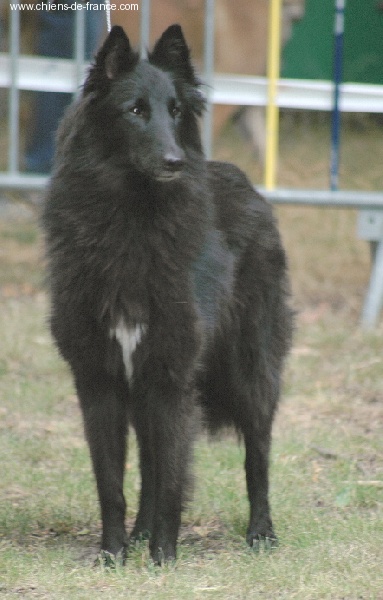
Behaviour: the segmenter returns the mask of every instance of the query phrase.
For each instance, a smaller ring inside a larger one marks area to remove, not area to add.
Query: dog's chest
[[[133,360],[134,353],[141,342],[146,330],[146,325],[140,323],[133,325],[127,325],[123,317],[120,317],[116,326],[110,328],[109,333],[110,338],[116,340],[120,346],[122,354],[126,378],[129,383],[132,380],[134,371]]]

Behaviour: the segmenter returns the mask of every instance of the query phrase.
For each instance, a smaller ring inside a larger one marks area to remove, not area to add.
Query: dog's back
[[[175,556],[180,517],[188,489],[189,469],[200,406],[211,429],[232,423],[243,436],[246,447],[246,473],[251,513],[246,539],[252,545],[267,539],[275,542],[268,502],[268,457],[272,420],[278,399],[282,365],[291,337],[291,316],[288,308],[285,257],[269,205],[255,193],[244,174],[231,165],[204,161],[197,122],[204,103],[180,28],[174,25],[165,32],[146,61],[140,60],[120,28],[114,28],[100,51],[86,81],[82,98],[70,109],[61,126],[55,167],[42,217],[46,235],[52,301],[51,326],[60,351],[71,367],[83,414],[98,487],[103,523],[102,549],[105,560],[128,549],[130,541],[149,535],[152,557],[158,562]],[[125,502],[122,490],[128,422],[135,428],[139,445],[142,485],[138,517],[129,539],[124,529]]]

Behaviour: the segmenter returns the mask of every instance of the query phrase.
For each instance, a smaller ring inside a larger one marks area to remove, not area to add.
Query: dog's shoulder
[[[226,235],[230,246],[243,247],[252,239],[257,238],[259,243],[263,243],[263,238],[267,238],[269,244],[274,238],[276,243],[279,238],[274,218],[271,204],[264,199],[255,189],[243,171],[233,164],[224,162],[208,161],[209,184],[214,201],[217,216],[218,226]]]
[[[260,194],[256,190],[242,170],[234,164],[226,162],[209,161],[208,166],[209,182],[217,207],[220,212],[228,211],[232,217],[234,211],[242,213],[246,212],[263,214],[265,219],[272,219],[272,208],[270,203]]]

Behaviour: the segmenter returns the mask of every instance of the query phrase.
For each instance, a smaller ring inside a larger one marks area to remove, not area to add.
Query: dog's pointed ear
[[[106,76],[110,79],[114,79],[122,72],[130,70],[137,60],[137,55],[132,49],[129,40],[121,26],[113,26],[103,46],[96,57],[96,63],[101,64],[104,68]]]
[[[180,26],[175,24],[167,28],[155,45],[153,50],[149,57],[151,63],[165,70],[171,71],[180,76],[190,83],[194,83],[195,79],[194,70],[190,60],[190,53]]]
[[[127,72],[133,68],[138,60],[138,54],[132,50],[129,40],[121,26],[113,26],[101,49],[97,53],[94,64],[91,68],[87,79],[84,86],[84,91],[86,92],[99,90],[122,73]]]

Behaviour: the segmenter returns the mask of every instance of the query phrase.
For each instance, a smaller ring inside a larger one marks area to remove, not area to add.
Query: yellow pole
[[[281,20],[281,0],[270,0],[270,4],[268,42],[268,62],[267,66],[268,88],[268,98],[266,114],[266,149],[265,172],[265,187],[270,190],[275,187],[276,172],[278,149],[279,127],[279,110],[277,104],[277,90],[280,71]]]

